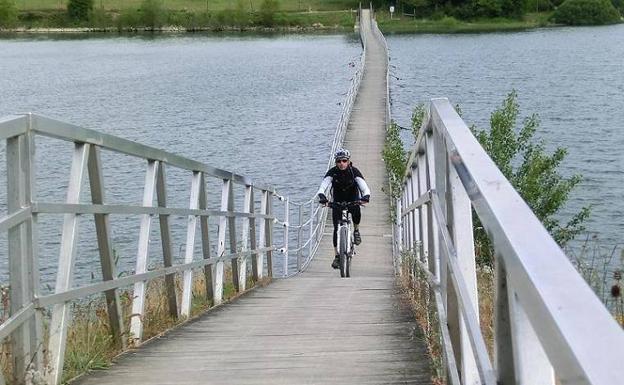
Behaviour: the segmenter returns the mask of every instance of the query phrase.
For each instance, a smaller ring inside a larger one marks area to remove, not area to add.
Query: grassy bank
[[[381,12],[377,14],[378,24],[383,33],[469,33],[514,31],[525,30],[555,25],[548,21],[552,12],[544,12],[527,14],[522,20],[507,19],[501,18],[477,20],[468,22],[456,19],[452,17],[443,17],[439,19],[421,19],[408,16],[395,17],[391,20],[388,13]]]

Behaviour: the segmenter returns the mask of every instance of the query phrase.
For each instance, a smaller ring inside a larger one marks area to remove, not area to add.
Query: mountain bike
[[[353,226],[350,212],[348,210],[350,207],[362,205],[360,201],[355,201],[351,202],[328,202],[328,206],[333,209],[341,209],[342,213],[338,226],[337,235],[337,242],[339,259],[340,273],[341,277],[350,277],[350,270],[351,260],[355,253],[355,247],[353,239]]]

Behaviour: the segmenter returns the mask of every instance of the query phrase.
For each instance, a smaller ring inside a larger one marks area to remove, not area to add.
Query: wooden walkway
[[[389,201],[381,188],[388,183],[381,155],[384,138],[386,55],[383,47],[367,27],[368,40],[366,70],[344,145],[352,152],[354,164],[362,171],[372,190],[372,202],[364,209],[361,230],[363,241],[353,262],[351,279],[341,279],[338,272],[330,267],[333,256],[331,241],[331,224],[326,227],[323,242],[315,259],[305,272],[294,278],[275,281],[266,287],[256,289],[231,303],[209,312],[203,316],[125,355],[110,370],[98,371],[80,380],[78,384],[289,384],[430,384],[430,369],[419,330],[410,313],[400,302],[395,283],[391,254],[391,227],[389,223]]]

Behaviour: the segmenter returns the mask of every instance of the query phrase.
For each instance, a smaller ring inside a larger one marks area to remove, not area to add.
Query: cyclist
[[[328,199],[324,194],[328,187],[331,187],[334,202],[347,202],[360,201],[364,203],[368,203],[370,199],[370,190],[364,179],[362,173],[354,166],[350,160],[350,152],[346,149],[341,148],[337,150],[334,156],[336,165],[327,171],[318,191],[319,203],[323,205],[328,204]],[[335,251],[335,258],[331,266],[335,269],[339,269],[339,257],[337,247],[337,236],[338,224],[341,218],[342,212],[341,208],[333,208],[332,213],[333,227],[333,244]],[[359,230],[359,225],[361,218],[360,206],[351,206],[348,209],[351,214],[354,227],[353,238],[356,245],[361,244],[361,236]]]

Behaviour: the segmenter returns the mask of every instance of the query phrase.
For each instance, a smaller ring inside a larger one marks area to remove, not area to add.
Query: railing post
[[[509,304],[512,338],[512,344],[517,385],[555,385],[555,376],[553,368],[541,344],[520,301],[512,287],[507,286]]]
[[[173,266],[173,254],[172,250],[171,239],[169,215],[160,215],[159,220],[161,236],[161,243],[163,255],[163,266],[168,267]],[[169,315],[174,319],[177,319],[179,315],[178,311],[177,298],[175,286],[175,274],[169,274],[165,276],[165,287],[169,311]],[[160,163],[157,175],[157,201],[159,207],[167,207],[166,172],[164,163]]]
[[[263,216],[261,220],[261,224],[259,234],[260,248],[264,248],[268,247],[267,241],[268,223],[268,218],[265,217],[268,215],[268,208],[269,192],[263,189],[261,200],[261,215]],[[264,258],[268,251],[257,252],[256,261],[257,279],[262,279],[264,275]]]
[[[225,243],[226,233],[227,217],[222,214],[219,218],[218,234],[217,257],[219,259],[213,267],[213,296],[214,304],[217,305],[221,303],[223,298],[223,286],[224,264],[223,260],[221,260],[225,252]],[[231,189],[230,186],[231,180],[223,179],[220,210],[227,213],[229,205],[229,197]]]
[[[146,293],[146,281],[141,281],[134,284],[132,307],[132,312],[130,322],[130,332],[132,340],[135,345],[141,342],[143,333],[143,326],[144,308]],[[143,214],[141,218],[135,274],[146,273],[148,264],[148,250],[152,216],[148,214]],[[148,164],[146,173],[142,206],[149,207],[153,206],[153,202],[158,170],[160,167],[160,161],[148,160]]]
[[[228,226],[230,249],[230,254],[237,254],[236,222],[236,217],[232,216],[228,216]],[[238,264],[239,256],[235,256],[230,259],[231,265],[232,281],[234,288],[235,292],[240,292],[239,271],[239,262]],[[233,183],[231,180],[229,184],[228,199],[227,210],[230,214],[234,212],[235,209],[234,204],[234,196]]]
[[[114,255],[110,238],[110,232],[109,215],[105,214],[95,214],[94,216],[102,274],[102,280],[107,281],[117,279],[117,274]],[[116,288],[105,292],[107,306],[107,310],[113,341],[116,345],[125,349],[126,343],[120,299]],[[88,168],[91,195],[93,204],[105,204],[104,181],[101,166],[100,149],[95,145],[89,153]]]
[[[302,271],[301,270],[302,242],[303,226],[303,205],[298,205],[298,226],[299,224],[297,235],[297,265],[296,267],[298,272]]]
[[[242,228],[241,239],[242,247],[241,251],[246,252],[250,250],[249,245],[251,218],[243,219]],[[245,256],[241,258],[239,269],[239,286],[241,291],[244,291],[246,288],[247,272],[247,261],[248,257]],[[253,189],[251,185],[246,185],[243,206],[243,211],[250,214],[252,213],[251,208],[253,203],[252,200],[252,189]]]
[[[193,282],[193,269],[188,269],[183,271],[183,289],[181,301],[181,317],[188,317],[191,315]],[[198,218],[197,215],[189,215],[187,219],[187,231],[185,253],[184,263],[189,263],[193,262],[194,256],[196,231]],[[191,186],[189,206],[190,210],[195,210],[199,208],[200,194],[202,178],[202,173],[197,171],[193,171]]]
[[[250,189],[249,202],[249,211],[252,215],[249,219],[250,248],[252,252],[251,256],[252,264],[252,274],[254,285],[258,281],[261,276],[261,265],[257,264],[261,257],[261,253],[258,252],[256,230],[255,202],[254,195],[254,188],[252,185]]]
[[[494,332],[494,360],[498,383],[502,385],[511,385],[516,384],[516,377],[513,352],[513,343],[510,314],[507,275],[502,256],[495,254],[495,302],[494,315],[495,319]]]
[[[14,314],[33,301],[35,295],[38,290],[38,270],[35,258],[37,245],[32,243],[36,238],[36,216],[32,215],[28,222],[23,223],[8,230],[10,295],[10,315]],[[7,209],[10,214],[30,205],[34,190],[32,163],[32,143],[30,134],[20,136],[7,139]],[[42,317],[37,312],[34,318],[27,321],[13,332],[11,340],[11,350],[13,354],[13,380],[18,383],[22,382],[31,362],[38,368],[42,360],[38,351],[43,350],[38,345],[42,343],[40,322]],[[0,382],[4,378],[0,375]]]
[[[458,266],[469,291],[468,296],[470,298],[474,313],[479,317],[477,285],[471,204],[470,200],[455,169],[448,159],[449,165],[448,190],[450,194],[448,205],[449,216],[452,220],[449,231],[451,232],[458,260]],[[462,384],[477,385],[481,383],[476,363],[465,322],[457,307],[457,320],[459,324],[460,343],[458,347],[461,351],[460,356],[462,360],[458,362],[461,372]]]
[[[313,253],[314,247],[314,243],[315,243],[313,239],[314,235],[314,215],[315,203],[314,197],[310,203],[310,223],[309,240],[310,238],[309,247],[309,253],[308,258],[311,258]]]
[[[206,260],[211,258],[211,249],[209,225],[209,216],[203,214],[200,218],[201,235],[202,245],[202,257]],[[213,285],[212,265],[205,265],[203,269],[204,271],[205,289],[206,301],[214,300]],[[199,207],[202,211],[207,209],[207,199],[205,175],[203,172],[200,184]]]
[[[54,384],[61,383],[67,334],[67,329],[71,321],[71,310],[67,302],[54,305],[50,325],[50,337],[49,346],[50,368],[48,382]],[[75,214],[64,214],[59,261],[55,292],[59,294],[70,289],[72,284],[78,234],[79,216]],[[66,203],[73,204],[79,203],[81,190],[86,171],[90,145],[76,142],[74,151],[67,194]]]
[[[265,233],[266,240],[265,240],[267,247],[272,247],[274,246],[273,242],[274,218],[267,218],[266,221],[267,225],[267,229]],[[269,278],[273,278],[273,266],[272,262],[273,250],[267,250],[267,274]],[[273,210],[273,193],[268,193],[266,197],[267,197],[267,213],[270,217],[274,217]]]
[[[289,221],[290,215],[289,198],[285,198],[284,211],[284,240],[283,263],[283,276],[286,277],[288,276],[288,267],[289,245],[289,229],[290,225]]]

